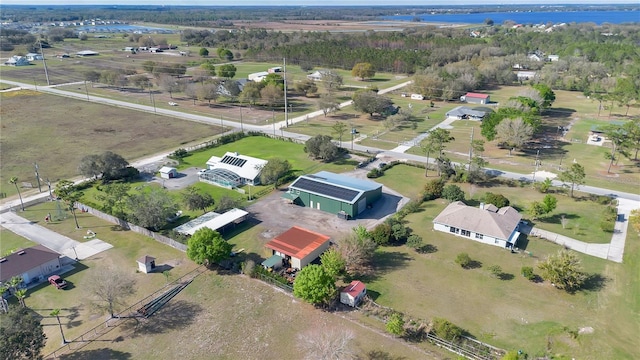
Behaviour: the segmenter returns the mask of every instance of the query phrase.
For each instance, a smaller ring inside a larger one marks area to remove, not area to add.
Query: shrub
[[[464,332],[463,329],[457,326],[445,319],[441,318],[434,318],[433,323],[432,331],[439,337],[449,341],[454,341],[463,335]]]
[[[426,201],[435,199],[441,197],[443,189],[445,185],[445,181],[442,178],[433,179],[428,181],[424,187],[423,195],[423,199]]]
[[[607,206],[603,212],[603,217],[600,224],[601,229],[606,232],[614,232],[615,223],[617,219],[617,208],[613,206]]]
[[[401,314],[396,312],[394,312],[389,318],[389,319],[386,324],[386,328],[387,332],[397,336],[401,336],[404,332],[404,326],[405,322]]]
[[[470,256],[466,253],[459,253],[456,258],[455,261],[455,262],[461,266],[461,267],[466,268],[471,264],[471,260]]]
[[[373,169],[367,173],[367,178],[376,178],[380,177],[384,175],[384,171],[380,169],[376,168]]]
[[[179,148],[169,155],[170,158],[181,159],[182,159],[189,155],[188,154],[187,150],[183,148]]]
[[[422,237],[416,234],[411,234],[407,239],[406,245],[411,248],[415,250],[416,250],[422,247],[423,243],[423,241]]]
[[[535,279],[536,276],[535,276],[533,267],[525,266],[521,268],[521,272],[523,276],[527,279],[531,281]]]
[[[464,200],[465,196],[465,195],[462,189],[456,185],[451,184],[446,186],[445,186],[442,191],[442,198],[443,198],[452,202],[455,201],[460,201]]]
[[[251,277],[254,277],[256,269],[255,267],[255,263],[253,260],[249,259],[242,263],[242,273]]]
[[[487,192],[484,196],[484,201],[488,204],[492,204],[497,207],[500,208],[510,205],[510,201],[506,197],[501,194],[496,194],[489,192]]]
[[[488,269],[492,275],[493,276],[497,278],[501,276],[502,274],[502,270],[500,266],[498,265],[493,265],[488,268]]]
[[[387,223],[383,223],[376,226],[370,233],[372,240],[377,244],[381,246],[388,244],[391,236],[391,226]]]

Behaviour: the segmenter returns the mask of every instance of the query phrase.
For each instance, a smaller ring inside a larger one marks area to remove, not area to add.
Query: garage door
[[[365,210],[366,208],[366,198],[362,198],[357,204],[357,213],[359,214]]]

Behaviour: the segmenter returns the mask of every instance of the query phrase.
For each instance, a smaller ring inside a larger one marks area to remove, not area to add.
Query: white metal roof
[[[209,228],[215,231],[229,224],[237,221],[249,213],[240,209],[234,208],[222,214],[214,212],[210,212],[178,227],[175,228],[175,231],[185,234],[192,235],[198,230],[205,227]]]
[[[224,169],[232,172],[245,179],[254,180],[258,177],[262,169],[267,163],[268,161],[232,152],[226,152],[223,157],[212,156],[206,163],[210,169]]]

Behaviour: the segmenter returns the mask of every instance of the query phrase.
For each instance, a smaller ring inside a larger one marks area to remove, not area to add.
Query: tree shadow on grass
[[[372,350],[363,355],[360,355],[355,358],[358,360],[404,360],[407,358],[399,356],[397,357],[393,355],[388,352],[380,350]]]
[[[78,351],[60,356],[59,359],[64,360],[82,360],[86,359],[99,360],[121,360],[132,359],[132,355],[129,353],[106,348],[92,350]]]
[[[127,320],[122,326],[124,330],[130,330],[133,337],[140,335],[159,334],[169,331],[182,329],[191,325],[203,310],[201,305],[183,300],[176,301],[171,301],[151,316],[147,318],[132,318]]]
[[[507,273],[502,272],[497,276],[499,280],[506,281],[512,280],[516,277],[513,274]]]
[[[376,252],[372,261],[374,268],[364,273],[358,274],[358,276],[351,276],[347,279],[358,279],[364,281],[365,283],[374,281],[385,274],[405,266],[407,262],[414,259],[405,253],[394,251],[385,251],[383,252]]]
[[[418,253],[424,254],[428,254],[437,252],[438,250],[437,246],[430,244],[426,244],[416,249]]]
[[[475,260],[471,260],[467,265],[462,268],[467,269],[477,269],[482,267],[482,262]]]
[[[605,276],[601,274],[596,273],[594,274],[590,274],[585,281],[582,287],[582,290],[594,292],[597,291],[601,291],[606,285],[606,284],[610,279]]]

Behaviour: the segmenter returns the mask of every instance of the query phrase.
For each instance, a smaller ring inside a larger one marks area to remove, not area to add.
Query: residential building
[[[459,106],[447,112],[446,115],[447,118],[454,118],[458,120],[466,119],[473,120],[477,120],[481,121],[487,114],[487,111],[474,109],[464,106]]]
[[[482,204],[478,207],[474,207],[468,206],[460,201],[449,204],[433,221],[435,230],[466,238],[486,244],[507,248],[511,248],[515,246],[519,236],[519,226],[522,216],[513,208],[509,206],[503,207],[499,209],[495,206],[491,204],[486,205]]]
[[[17,251],[0,259],[0,283],[4,283],[16,276],[21,277],[25,284],[36,282],[44,281],[46,277],[59,271],[62,265],[60,261],[60,254],[41,245],[38,245]]]
[[[365,284],[358,280],[354,280],[348,285],[340,291],[340,302],[347,305],[353,307],[357,306],[366,294],[366,288]]]
[[[477,93],[468,92],[468,93],[460,97],[460,101],[469,103],[482,104],[488,104],[490,101],[490,95]]]
[[[11,57],[3,64],[11,66],[22,66],[31,65],[31,64],[27,58],[23,56],[19,56],[15,55]]]

